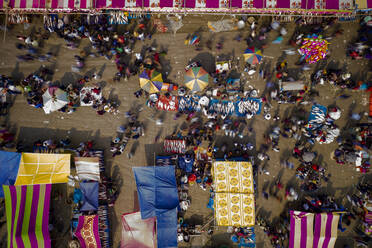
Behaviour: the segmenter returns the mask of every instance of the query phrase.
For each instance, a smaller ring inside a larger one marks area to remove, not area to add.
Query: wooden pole
[[[207,223],[203,225],[205,226],[202,226],[200,230],[204,230],[204,228],[208,225],[213,221],[214,221],[214,217],[210,217],[212,218],[208,221],[207,222]]]

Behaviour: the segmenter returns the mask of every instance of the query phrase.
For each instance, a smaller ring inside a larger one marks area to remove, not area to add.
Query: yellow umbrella
[[[139,77],[140,81],[140,87],[147,92],[150,93],[150,94],[160,92],[158,91],[162,90],[163,84],[162,74],[154,70],[149,70],[145,69],[140,75]]]

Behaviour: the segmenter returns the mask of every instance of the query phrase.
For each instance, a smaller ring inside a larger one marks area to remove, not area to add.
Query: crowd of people
[[[338,87],[343,90],[367,90],[371,87],[367,82],[355,81],[349,72],[340,69],[318,68],[311,76],[311,81],[303,89],[286,92],[280,91],[279,82],[295,82],[299,75],[291,74],[288,62],[284,59],[279,59],[273,71],[246,62],[242,70],[250,76],[259,71],[260,78],[267,81],[266,89],[260,98],[258,89],[244,90],[242,86],[236,93],[248,98],[258,99],[262,104],[263,119],[273,123],[259,141],[260,145],[256,149],[255,132],[247,121],[257,114],[252,112],[243,117],[229,115],[228,111],[221,115],[210,109],[199,105],[200,113],[194,109],[184,109],[174,114],[174,120],[184,119],[184,123],[166,138],[185,141],[185,151],[173,156],[156,160],[157,165],[176,165],[176,174],[180,203],[178,234],[178,242],[189,242],[192,235],[201,235],[204,231],[197,226],[189,224],[183,218],[192,201],[188,189],[196,183],[203,190],[209,190],[211,198],[208,207],[213,209],[214,186],[211,169],[213,159],[229,160],[238,159],[253,162],[254,177],[264,174],[269,175],[265,167],[269,162],[271,150],[281,154],[281,143],[290,140],[295,142],[291,156],[280,161],[283,168],[293,169],[300,186],[299,188],[282,183],[279,179],[273,184],[275,189],[267,192],[263,189],[262,196],[267,200],[272,197],[281,202],[285,201],[294,206],[309,212],[334,211],[346,211],[332,196],[325,195],[307,196],[308,193],[317,193],[323,182],[328,182],[332,178],[327,169],[328,165],[318,159],[318,153],[313,149],[316,143],[323,144],[338,143],[338,148],[331,154],[331,158],[339,165],[350,163],[363,173],[367,173],[370,166],[368,151],[371,145],[369,125],[353,126],[351,136],[346,137],[337,123],[343,113],[338,106],[321,106],[315,100],[320,94],[314,89],[319,85],[327,84]],[[42,62],[53,61],[58,55],[51,52],[41,54],[40,44],[54,33],[65,42],[66,47],[77,52],[71,70],[79,73],[84,71],[88,60],[97,57],[102,57],[115,63],[117,71],[113,77],[114,82],[128,79],[146,69],[155,69],[162,71],[162,56],[166,55],[165,49],[158,50],[155,46],[143,46],[141,53],[134,53],[135,44],[139,41],[150,40],[156,29],[149,18],[141,18],[132,30],[119,31],[117,25],[112,25],[104,15],[92,17],[83,15],[75,18],[66,14],[62,19],[57,15],[52,14],[45,17],[44,24],[45,32],[39,31],[26,36],[20,36],[16,48],[26,53],[17,57],[19,61],[25,62],[37,59]],[[36,108],[44,108],[43,94],[51,87],[56,87],[67,93],[67,104],[58,111],[70,114],[76,111],[79,106],[92,106],[99,116],[108,113],[119,115],[118,103],[103,96],[103,89],[99,83],[92,83],[103,77],[98,73],[84,77],[65,86],[53,83],[50,79],[54,72],[44,65],[40,70],[17,82],[6,76],[0,76],[1,92],[2,96],[0,114],[6,114],[10,95],[23,94],[27,99],[28,104]],[[130,139],[136,140],[145,135],[144,125],[139,117],[140,109],[123,113],[127,119],[127,123],[119,126],[111,142],[110,150],[113,157],[123,154]],[[347,197],[358,214],[348,213],[343,220],[348,227],[350,220],[361,214],[361,209],[369,214],[363,216],[361,224],[357,230],[365,243],[370,237],[370,209],[371,194],[370,185],[361,185],[359,194]],[[255,45],[262,49],[267,48],[269,32],[273,32],[278,36],[272,43],[279,44],[288,33],[286,27],[275,21],[258,29],[258,24],[252,21],[246,42],[248,47]],[[257,215],[256,222],[268,236],[273,247],[285,247],[289,234],[289,219],[287,213],[281,215],[278,221],[271,223],[261,215]],[[349,45],[347,54],[355,59],[371,59],[371,51],[369,43],[371,20],[362,19],[358,39]],[[314,34],[322,34],[335,26],[336,18],[329,18],[307,30],[304,18],[296,20],[297,28],[289,42],[291,46],[298,47],[306,36]],[[212,95],[222,102],[230,97],[227,92],[229,82],[234,80],[227,71],[210,72],[214,85],[205,91],[216,89],[218,93]],[[56,141],[50,139],[35,141],[33,148],[33,152],[53,152],[71,147],[71,141],[67,139]],[[255,243],[254,229],[248,228],[230,228],[231,241],[236,244],[247,247]],[[223,41],[217,41],[214,48],[211,40],[203,41],[199,34],[192,34],[187,40],[188,45],[192,39],[197,51],[203,50],[205,45],[207,49],[219,51],[223,48]],[[276,103],[282,104],[296,103],[291,114],[283,117],[272,113]],[[162,93],[151,95],[142,88],[133,93],[138,98],[142,96],[149,97],[148,106],[155,107]],[[80,156],[89,156],[93,146],[93,141],[82,143],[75,149]],[[1,143],[3,147],[12,145],[14,136],[4,127],[1,131]],[[117,198],[119,190],[105,179],[105,185],[109,185],[109,196],[108,203],[112,206]],[[300,76],[311,68],[302,57],[296,64],[300,69]],[[92,49],[78,49],[82,39],[88,39]],[[336,28],[334,33],[326,38],[334,39],[343,32]],[[186,88],[180,88],[176,94],[183,96],[188,94]],[[134,150],[127,151],[127,159],[134,157]],[[363,117],[354,113],[350,117],[358,121]],[[310,112],[305,110],[308,103],[314,103]],[[293,55],[294,49],[285,50],[286,55]],[[155,124],[163,126],[163,119],[157,119]],[[234,39],[239,43],[242,39],[240,34]],[[164,96],[171,98],[173,93],[168,91]],[[208,99],[212,93],[199,95]],[[343,94],[339,98],[346,99],[351,95]],[[188,68],[201,66],[194,62]],[[213,234],[211,227],[206,233]],[[155,144],[161,138],[155,137]],[[76,207],[80,208],[78,199]],[[18,151],[24,151],[21,146]]]
[[[357,219],[358,222],[354,230],[357,235],[357,244],[363,247],[367,247],[372,238],[371,239],[372,229],[372,217],[371,219],[372,211],[372,186],[369,182],[366,183],[360,182],[357,187],[354,194],[350,195],[347,195],[347,200],[352,205],[350,209],[351,211],[350,215],[353,219]],[[359,217],[358,219],[355,217]]]
[[[142,123],[138,121],[138,113],[129,111],[125,113],[125,114],[128,120],[128,123],[117,128],[117,135],[113,139],[111,142],[111,147],[110,151],[112,152],[113,156],[114,157],[123,153],[128,143],[131,138],[135,140],[145,135],[144,131],[144,127]],[[132,150],[127,155],[129,159],[134,155]]]

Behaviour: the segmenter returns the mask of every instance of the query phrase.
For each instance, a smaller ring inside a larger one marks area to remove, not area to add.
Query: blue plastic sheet
[[[0,171],[1,169],[0,178],[0,197],[4,197],[4,194],[2,185],[14,185],[15,182],[18,174],[18,171],[21,158],[21,153],[2,151],[0,151]]]
[[[98,210],[98,197],[99,183],[97,182],[87,182],[85,183],[80,183],[80,188],[83,194],[83,200],[82,198],[83,203],[81,209],[79,210],[84,211],[93,211]]]
[[[83,196],[82,192],[79,188],[75,188],[74,190],[73,199],[74,203],[78,203],[83,200]]]
[[[214,212],[214,199],[211,197],[210,196],[207,206],[207,208],[212,209]]]
[[[158,248],[176,248],[177,246],[177,208],[175,208],[158,214],[157,219],[157,236]]]
[[[133,167],[134,176],[136,181],[142,219],[144,219],[156,216],[157,218],[157,240],[159,248],[166,248],[177,247],[177,208],[179,204],[178,194],[175,173],[175,166],[154,166],[152,167]]]

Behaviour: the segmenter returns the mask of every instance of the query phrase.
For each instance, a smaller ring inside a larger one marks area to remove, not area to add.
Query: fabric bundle
[[[164,141],[164,148],[165,152],[170,153],[181,153],[181,154],[186,152],[186,141],[184,140],[173,140],[167,139],[165,140]]]

